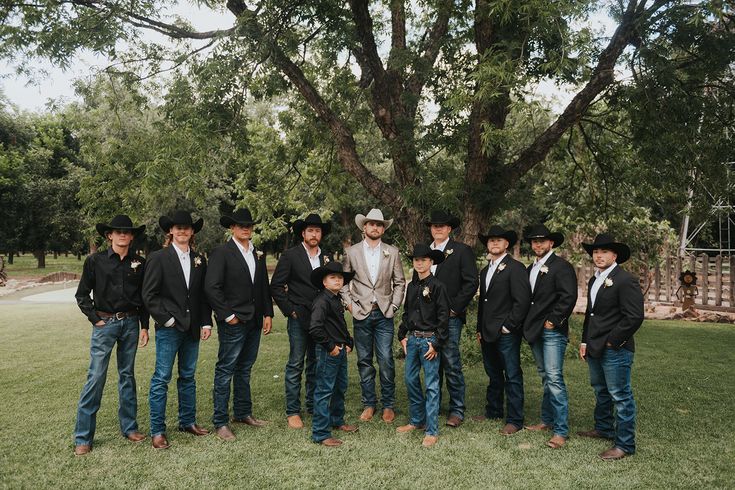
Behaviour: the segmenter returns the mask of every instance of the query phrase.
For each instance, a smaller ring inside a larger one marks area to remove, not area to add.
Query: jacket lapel
[[[364,276],[368,278],[368,279],[373,285],[372,280],[370,275],[364,248],[364,241],[360,243],[360,248],[358,254],[358,268],[364,272]]]
[[[491,278],[490,279],[490,283],[487,290],[486,295],[491,290],[493,286],[496,281],[496,278],[498,274],[504,272],[500,270],[500,268],[502,264],[506,264],[510,256],[506,254],[506,255],[498,265],[495,270]]]
[[[606,287],[604,283],[603,283],[598,290],[596,296],[595,301],[595,305],[599,304],[599,301],[601,296],[608,287]],[[608,279],[612,280],[616,276],[619,271],[619,265],[616,265],[614,269],[609,273],[606,279],[607,280]],[[590,288],[591,290],[591,286],[590,284]]]
[[[236,243],[234,243],[234,239],[229,239],[228,246],[231,254],[233,254],[238,262],[240,263],[245,270],[246,274],[246,280],[252,283],[252,281],[250,273],[249,268],[246,261]],[[252,248],[252,243],[250,245]]]
[[[168,251],[167,256],[170,266],[175,270],[174,274],[178,277],[183,287],[186,291],[188,288],[182,266],[181,265],[179,256],[176,247],[172,244],[171,244]],[[190,251],[190,266],[192,261],[192,255]],[[191,274],[190,277],[191,280]]]
[[[549,274],[549,272],[545,273],[541,273],[541,270],[537,275],[535,284],[532,293],[532,298],[539,289],[543,281],[543,278]],[[550,270],[551,268],[551,264],[555,261],[556,256],[553,252],[543,264]],[[529,275],[530,278],[530,272]]]

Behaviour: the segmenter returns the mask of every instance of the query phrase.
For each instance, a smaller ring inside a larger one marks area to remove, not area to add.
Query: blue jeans
[[[507,397],[507,413],[506,422],[519,428],[523,427],[524,416],[523,407],[524,400],[523,383],[523,375],[520,363],[520,354],[521,336],[513,333],[503,334],[494,342],[481,341],[484,369],[489,378],[489,382],[486,392],[486,404],[485,415],[489,418],[503,418],[503,409],[504,393]]]
[[[250,377],[251,369],[257,357],[261,334],[261,329],[254,319],[247,322],[241,322],[235,325],[230,325],[223,321],[218,321],[218,333],[219,343],[218,358],[215,368],[213,401],[214,405],[213,425],[216,429],[229,423],[229,399],[231,383],[233,391],[233,410],[235,419],[242,419],[252,414],[252,403],[250,385]]]
[[[635,451],[635,421],[637,411],[631,384],[631,373],[634,354],[626,349],[622,348],[618,350],[607,348],[604,352],[602,358],[593,358],[588,356],[587,360],[589,368],[591,384],[595,392],[596,402],[594,413],[595,429],[607,437],[614,437],[614,446],[632,455]]]
[[[317,358],[316,367],[316,385],[314,393],[314,413],[312,423],[312,439],[316,442],[320,442],[331,437],[331,428],[340,426],[344,424],[345,405],[344,400],[348,384],[347,369],[347,352],[344,347],[337,356],[331,356],[323,346],[317,345],[315,349]]]
[[[152,436],[166,434],[166,409],[168,389],[168,385],[171,380],[174,362],[178,354],[178,376],[177,381],[178,403],[178,419],[180,427],[188,427],[196,423],[196,390],[195,373],[199,350],[199,339],[195,340],[189,332],[182,332],[173,327],[158,327],[155,334],[156,360],[154,372],[151,380],[149,393],[150,415],[151,425],[150,430]]]
[[[139,332],[138,326],[139,320],[136,315],[119,320],[112,318],[102,327],[93,326],[90,347],[90,362],[86,382],[81,393],[78,405],[77,418],[74,434],[75,444],[92,444],[96,428],[96,415],[100,407],[110,358],[113,349],[117,343],[117,357],[119,404],[118,415],[122,434],[126,436],[138,430],[137,419],[137,398],[134,368]]]
[[[433,360],[428,360],[423,357],[428,351],[430,342],[436,342],[436,337],[424,338],[418,338],[408,333],[407,338],[407,350],[404,373],[405,381],[409,403],[409,424],[416,426],[425,426],[426,435],[438,436],[439,396],[439,368],[442,356],[438,354]],[[420,371],[423,367],[426,394],[422,391]]]
[[[306,396],[305,403],[307,412],[313,412],[313,401],[314,397],[316,364],[315,353],[315,345],[308,332],[308,325],[304,325],[296,319],[288,318],[287,325],[290,347],[288,360],[285,369],[285,388],[286,410],[287,416],[297,415],[301,414],[301,380],[304,369],[304,358],[306,358],[306,378],[305,382]]]
[[[376,407],[377,399],[375,384],[376,370],[373,365],[373,352],[375,352],[379,369],[381,396],[381,401],[383,408],[394,409],[395,397],[395,369],[392,348],[394,333],[394,323],[392,318],[386,318],[379,309],[374,309],[365,320],[353,320],[355,346],[361,387],[363,407]]]
[[[568,337],[554,329],[548,329],[544,328],[540,339],[532,344],[531,347],[543,387],[543,395],[541,409],[541,421],[546,425],[553,428],[553,433],[564,437],[568,437],[568,395],[563,375],[564,356],[568,341]]]
[[[440,371],[440,400],[441,398],[441,389],[443,378],[446,377],[446,383],[449,396],[449,416],[454,415],[464,420],[465,403],[465,381],[462,369],[462,365],[460,349],[460,342],[463,325],[462,319],[458,317],[450,317],[448,325],[448,338],[445,344],[442,348]]]

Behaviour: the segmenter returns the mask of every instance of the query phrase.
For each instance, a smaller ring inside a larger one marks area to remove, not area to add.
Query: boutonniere
[[[445,258],[449,256],[453,253],[453,249],[448,249],[444,251]]]
[[[497,272],[501,272],[502,271],[505,269],[507,264],[506,263],[502,263],[498,265]]]
[[[604,284],[605,288],[610,287],[614,284],[612,279],[608,278],[606,278],[604,282]]]
[[[131,269],[135,272],[137,272],[138,267],[141,265],[141,262],[137,260],[133,260],[130,265]]]
[[[548,266],[544,265],[543,264],[540,268],[539,272],[542,274],[545,274],[549,272]]]
[[[263,257],[264,253],[262,251],[258,250],[256,250],[256,255],[258,260],[259,260]]]
[[[430,290],[428,286],[423,287],[422,296],[427,299],[430,300]]]
[[[197,256],[196,258],[195,256],[193,263],[195,268],[201,266],[202,262],[201,257]]]
[[[324,264],[326,264],[330,262],[329,256],[325,255],[324,254],[323,259]]]
[[[383,256],[387,258],[390,257],[390,253],[386,250],[383,251]]]

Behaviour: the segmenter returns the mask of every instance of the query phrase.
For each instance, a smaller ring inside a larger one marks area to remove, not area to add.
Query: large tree
[[[615,70],[627,55],[639,66],[652,59],[635,55],[655,45],[655,62],[645,68],[670,67],[683,48],[696,61],[712,57],[712,43],[730,41],[733,35],[732,9],[722,1],[622,0],[615,2],[568,0],[427,0],[414,2],[351,0],[344,4],[330,0],[288,1],[284,0],[201,2],[212,8],[225,8],[234,16],[231,28],[198,33],[186,19],[170,18],[174,2],[153,1],[81,0],[24,2],[0,1],[0,55],[25,59],[42,56],[64,65],[78,48],[87,48],[128,63],[145,59],[151,70],[172,69],[197,54],[196,69],[205,70],[219,84],[222,97],[233,98],[240,94],[266,96],[292,89],[312,114],[312,124],[329,133],[339,165],[383,206],[391,209],[409,242],[422,236],[421,218],[431,206],[448,205],[464,216],[462,239],[471,242],[489,218],[508,206],[507,196],[531,170],[543,163],[563,135],[586,115],[591,104],[607,94],[616,82]],[[548,125],[537,129],[519,146],[508,126],[509,116],[524,103],[528,85],[544,79],[579,87],[572,99]],[[430,166],[437,153],[460,159],[464,184],[444,202],[436,202],[436,183],[429,182]],[[730,67],[734,56],[730,45],[717,53],[725,63],[703,64],[704,78],[732,86]],[[590,13],[605,10],[618,23],[611,37],[599,38],[585,25]],[[368,108],[371,128],[382,140],[375,160],[375,146],[361,147],[359,134],[365,130],[365,122],[354,115]],[[148,29],[180,42],[176,50],[164,49],[140,36]],[[121,54],[116,47],[121,39],[133,48]],[[696,25],[697,36],[682,38],[681,31],[690,31]],[[390,172],[380,174],[382,161],[390,162]]]

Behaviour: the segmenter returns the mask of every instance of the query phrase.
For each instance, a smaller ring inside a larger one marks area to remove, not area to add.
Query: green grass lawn
[[[455,431],[441,425],[439,444],[431,449],[420,448],[421,434],[396,435],[394,426],[407,422],[407,400],[402,376],[403,362],[397,360],[397,423],[389,426],[377,420],[360,424],[360,433],[343,436],[347,444],[335,450],[311,444],[308,431],[287,430],[284,413],[283,372],[289,344],[282,319],[276,322],[274,333],[264,338],[252,378],[256,416],[273,421],[267,428],[234,427],[239,440],[228,444],[212,436],[199,438],[170,431],[171,450],[151,450],[149,441],[136,445],[123,440],[118,431],[115,359],[113,355],[107,388],[99,415],[94,451],[86,457],[73,457],[72,440],[76,403],[86,374],[90,328],[75,306],[1,305],[0,310],[0,488],[64,487],[195,488],[213,486],[263,488],[331,487],[390,488],[540,488],[568,487],[599,488],[731,488],[735,486],[735,329],[728,325],[646,321],[638,336],[633,385],[639,409],[637,455],[617,462],[601,462],[595,455],[608,447],[608,442],[572,437],[566,447],[555,451],[544,447],[548,435],[523,431],[509,438],[498,435],[501,422],[468,422]],[[572,433],[592,426],[593,395],[584,363],[568,359],[565,374],[570,393],[570,424]],[[211,429],[213,371],[217,348],[217,336],[202,344],[198,372],[198,421]],[[139,422],[144,433],[148,428],[147,392],[155,358],[154,344],[138,352]],[[468,415],[482,413],[486,378],[480,364],[466,366]],[[538,422],[540,384],[534,368],[526,364],[526,410],[528,423]],[[350,363],[350,385],[347,398],[348,422],[355,422],[361,410],[354,353]],[[168,427],[176,427],[175,382],[169,396]]]
[[[75,255],[71,254],[67,257],[61,254],[55,259],[52,254],[46,254],[46,267],[42,269],[37,268],[37,259],[30,253],[14,257],[14,263],[10,265],[7,261],[7,256],[2,256],[5,263],[5,270],[9,278],[14,279],[20,278],[39,277],[55,272],[64,272],[81,273],[85,256],[82,260],[78,260]]]

